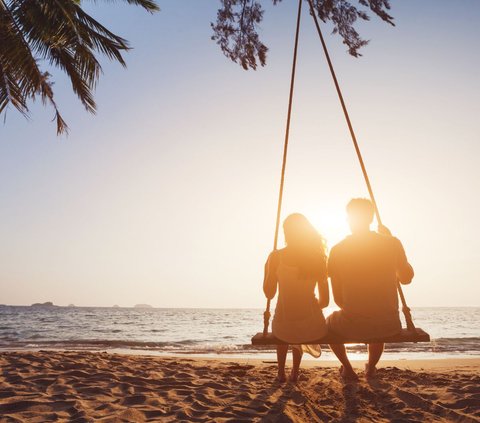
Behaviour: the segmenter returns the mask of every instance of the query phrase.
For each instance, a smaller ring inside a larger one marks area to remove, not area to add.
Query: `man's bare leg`
[[[342,373],[342,377],[346,380],[358,380],[358,377],[353,368],[347,356],[346,349],[344,344],[330,344],[329,346],[341,363],[343,367]]]
[[[303,354],[303,351],[299,348],[293,347],[292,351],[293,359],[293,366],[292,371],[290,376],[290,380],[291,382],[295,382],[298,380],[299,372],[300,365]]]
[[[384,350],[384,343],[369,343],[368,346],[368,353],[369,355],[365,373],[367,377],[371,377],[375,376],[376,370],[376,366],[380,359]]]
[[[277,378],[279,382],[286,382],[285,366],[288,349],[288,345],[277,345],[277,356],[278,370],[278,374]]]

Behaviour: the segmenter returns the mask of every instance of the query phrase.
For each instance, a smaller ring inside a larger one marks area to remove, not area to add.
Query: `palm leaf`
[[[50,75],[39,68],[39,61],[44,61],[50,65],[65,72],[69,78],[74,92],[88,112],[95,113],[96,109],[93,93],[102,70],[97,58],[100,54],[126,67],[122,52],[129,50],[128,42],[107,29],[82,9],[80,0],[0,0],[0,78],[0,114],[10,104],[28,117],[28,100],[40,96],[43,102],[47,102],[54,107],[58,134],[66,131],[67,127],[55,103]],[[154,0],[124,0],[128,3],[139,6],[152,13],[159,9]]]
[[[154,0],[122,0],[125,2],[129,4],[139,6],[151,13],[153,13],[160,10],[160,9]],[[104,1],[112,3],[117,1],[119,0],[104,0]],[[91,0],[96,3],[99,0]]]
[[[25,116],[28,116],[29,109],[27,103],[28,99],[34,98],[38,93],[45,104],[46,100],[54,107],[58,133],[64,132],[68,129],[55,103],[48,75],[40,71],[37,61],[33,55],[14,15],[5,2],[0,0],[0,37],[3,41],[0,45],[0,113],[4,111],[10,103]]]

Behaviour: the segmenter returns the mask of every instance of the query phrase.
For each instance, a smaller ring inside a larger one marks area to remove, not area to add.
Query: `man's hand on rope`
[[[392,234],[390,230],[384,225],[379,223],[377,231],[378,233],[383,235],[392,236]]]

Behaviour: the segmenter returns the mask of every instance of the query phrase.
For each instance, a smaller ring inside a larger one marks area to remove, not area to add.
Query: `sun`
[[[304,213],[317,230],[326,238],[328,247],[329,249],[344,238],[349,234],[349,229],[345,211],[327,207],[317,208],[313,207],[310,209],[305,209]]]

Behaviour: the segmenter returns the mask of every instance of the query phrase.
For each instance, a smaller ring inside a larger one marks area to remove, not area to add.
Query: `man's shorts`
[[[367,340],[394,335],[401,330],[401,323],[398,314],[395,316],[390,315],[373,319],[361,316],[354,316],[350,315],[344,311],[340,310],[334,312],[326,318],[326,322],[329,333],[335,334],[345,338],[358,338]]]

